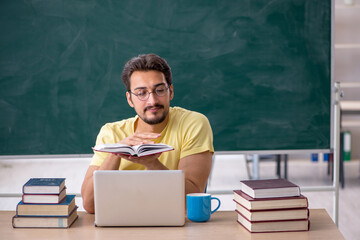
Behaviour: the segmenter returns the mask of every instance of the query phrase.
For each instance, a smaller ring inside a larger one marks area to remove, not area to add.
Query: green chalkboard
[[[208,117],[213,128],[215,151],[277,150],[330,149],[331,99],[331,1],[295,0],[234,0],[230,1],[186,0],[160,1],[44,0],[30,1],[2,0],[0,7],[0,155],[65,154],[90,154],[100,127],[106,123],[134,116],[134,111],[128,106],[120,76],[124,63],[130,58],[142,53],[155,53],[167,59],[173,71],[175,97],[172,104],[200,112]]]

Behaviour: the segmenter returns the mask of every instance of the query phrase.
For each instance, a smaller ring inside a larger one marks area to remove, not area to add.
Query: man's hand
[[[125,155],[117,154],[110,153],[106,158],[100,167],[98,166],[89,166],[88,170],[85,176],[81,191],[83,199],[83,205],[85,210],[90,213],[94,213],[94,196],[93,175],[94,171],[99,170],[115,170],[119,169],[121,158],[140,164],[144,165],[148,170],[168,170],[158,159],[162,153],[141,157],[133,157]],[[155,142],[152,140],[159,138],[162,134],[152,133],[134,133],[134,134],[120,141],[120,143],[132,146],[136,145],[145,144],[152,144]]]
[[[146,156],[140,157],[131,156],[127,155],[119,154],[115,154],[117,155],[124,159],[125,159],[134,163],[140,164],[145,166],[147,170],[167,170],[167,168],[157,159],[160,157],[161,153],[157,153],[159,154],[154,154]]]
[[[160,137],[161,135],[162,134],[155,133],[137,132],[134,133],[134,134],[128,137],[121,140],[120,143],[132,146],[136,145],[147,144],[152,144],[154,143],[153,139],[156,139]]]
[[[161,153],[141,157],[137,157],[120,154],[113,153],[113,154],[118,156],[131,162],[143,165],[148,169],[146,170],[159,170],[168,169],[157,159],[160,157]],[[120,143],[132,146],[136,145],[147,144],[152,144],[156,143],[152,140],[159,138],[162,134],[155,133],[139,132],[135,132],[134,134],[120,141]]]

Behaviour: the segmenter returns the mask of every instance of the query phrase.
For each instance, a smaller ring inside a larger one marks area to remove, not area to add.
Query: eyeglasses
[[[149,92],[148,90],[144,89],[136,89],[135,92],[127,91],[134,95],[138,97],[138,99],[142,101],[146,101],[149,97],[151,93],[155,93],[157,96],[161,97],[166,95],[168,90],[170,86],[166,87],[168,86],[163,85],[159,85],[153,90],[155,91]]]

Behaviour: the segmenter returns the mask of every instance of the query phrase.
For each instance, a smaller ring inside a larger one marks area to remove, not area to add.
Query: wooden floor
[[[73,159],[24,159],[26,160],[12,159],[8,160],[0,159],[0,193],[21,193],[23,184],[31,177],[66,177],[66,182],[68,193],[80,193],[82,181],[89,163],[91,159],[75,158]],[[360,239],[360,172],[359,161],[352,161],[345,163],[345,188],[340,190],[339,213],[339,229],[347,240]],[[213,169],[208,186],[208,191],[219,190],[226,190],[231,191],[239,188],[239,180],[248,179],[248,174],[246,162],[243,156],[240,156],[222,156],[216,157],[213,165]],[[331,177],[327,173],[327,164],[322,161],[318,162],[311,162],[309,156],[290,156],[288,167],[288,176],[291,181],[301,186],[308,186],[331,185]],[[327,192],[305,192],[304,195],[309,198],[309,208],[325,208],[331,217],[333,213],[333,193]],[[260,161],[260,178],[275,178],[275,162],[271,161]],[[5,198],[0,198],[0,210],[14,210],[21,197],[7,197]],[[228,210],[233,211],[235,207],[232,194],[226,195],[216,195],[221,199],[222,203],[220,210]],[[79,207],[79,211],[83,210],[81,197],[76,197],[76,203]],[[250,171],[252,167],[250,162],[248,165]]]
[[[349,162],[345,162],[345,188],[340,189],[339,198],[339,229],[346,239],[350,240],[360,239],[360,170],[359,161],[353,160]],[[331,177],[327,172],[327,163],[322,161],[316,162],[311,162],[310,157],[306,159],[307,156],[294,156],[294,159],[289,158],[288,167],[288,179],[300,186],[324,186],[333,184]],[[221,159],[215,160],[211,180],[208,191],[224,189],[235,189],[239,187],[238,182],[243,179],[247,179],[248,175],[246,169],[246,161],[240,161],[234,158],[227,159],[222,157]],[[333,192],[303,192],[303,195],[307,196],[309,200],[309,208],[325,208],[331,217],[333,214]],[[261,161],[259,171],[261,179],[272,178],[276,178],[276,165],[274,161]],[[231,210],[235,208],[234,204],[232,200],[232,195],[215,195],[222,199],[222,210]],[[252,167],[251,162],[248,166],[251,174]]]

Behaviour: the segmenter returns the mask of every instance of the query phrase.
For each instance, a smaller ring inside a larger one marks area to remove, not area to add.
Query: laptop
[[[95,214],[95,226],[183,226],[185,223],[185,187],[184,172],[181,170],[129,170],[125,171],[111,170],[94,171],[94,192]]]

